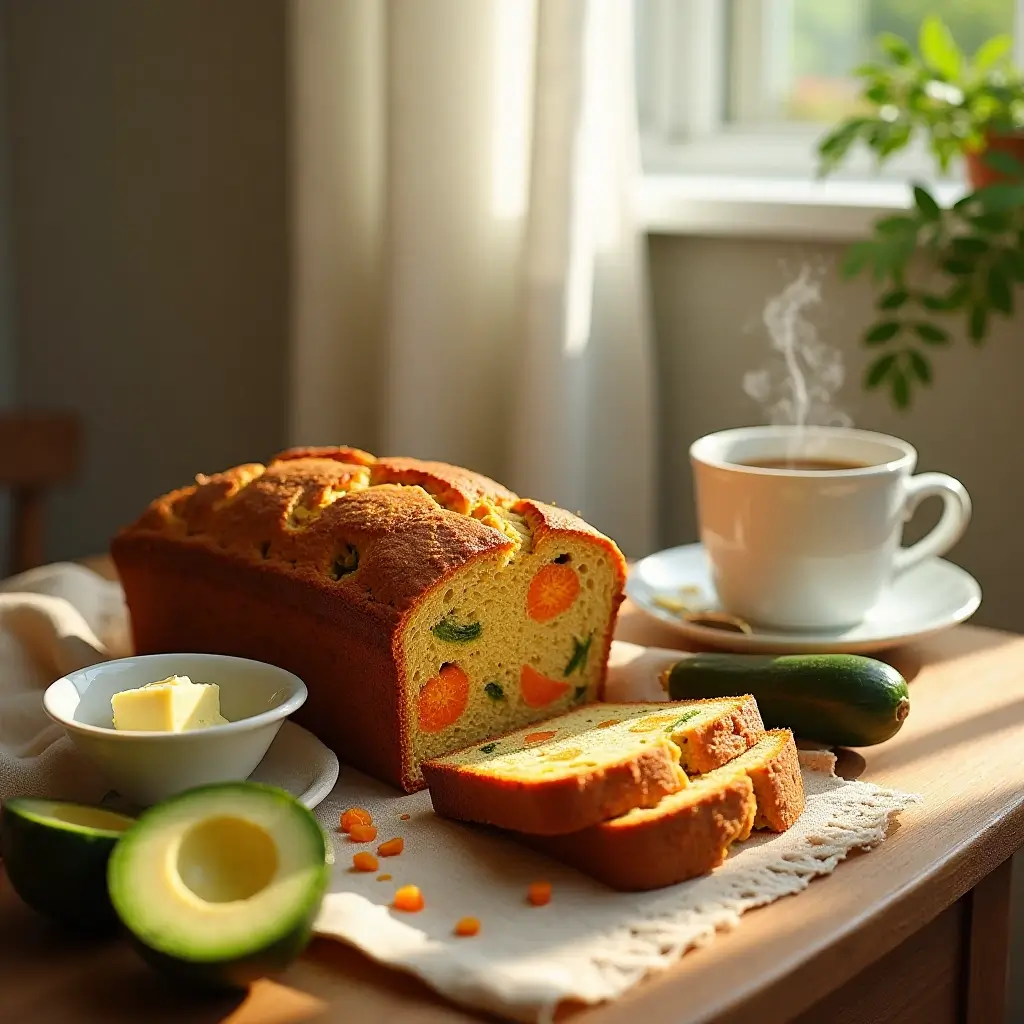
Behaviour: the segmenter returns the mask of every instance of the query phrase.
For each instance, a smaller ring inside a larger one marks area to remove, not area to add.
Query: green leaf
[[[485,684],[484,690],[489,699],[496,702],[505,700],[506,696],[503,688],[498,682],[490,681]]]
[[[671,736],[675,732],[688,721],[698,716],[701,712],[701,708],[696,708],[688,711],[670,725],[666,727],[665,732]]]
[[[915,218],[905,215],[893,215],[882,218],[875,222],[874,227],[876,232],[884,236],[900,236],[913,234],[918,230],[919,224]]]
[[[885,69],[881,65],[876,62],[865,62],[855,67],[850,73],[853,77],[874,77],[884,73]]]
[[[967,259],[987,253],[991,247],[987,240],[972,236],[954,237],[951,241],[951,245],[955,257]]]
[[[948,297],[940,296],[925,293],[920,296],[921,304],[927,309],[933,311],[946,311],[950,309]]]
[[[976,344],[983,342],[987,332],[987,328],[988,312],[986,307],[979,305],[974,305],[970,311],[968,323],[968,333],[972,341]]]
[[[932,372],[931,365],[928,359],[918,351],[913,349],[907,349],[906,352],[911,371],[916,378],[925,385],[932,383]]]
[[[498,744],[497,742],[491,742],[479,748],[479,751],[486,754],[490,754],[497,748]]]
[[[926,220],[937,220],[941,215],[941,210],[937,202],[925,188],[916,184],[913,187],[913,191],[915,203],[918,209]]]
[[[975,229],[990,233],[1000,233],[1008,229],[1011,223],[1011,214],[1007,212],[994,212],[992,213],[982,213],[971,215],[968,219]]]
[[[919,39],[919,49],[925,62],[949,82],[955,82],[960,79],[962,66],[962,56],[949,29],[937,15],[928,15],[922,22]]]
[[[563,677],[567,677],[571,675],[575,672],[584,670],[586,665],[594,633],[590,633],[585,640],[573,637],[574,650],[563,672]]]
[[[962,259],[950,258],[943,261],[941,265],[943,270],[955,276],[968,276],[974,272],[974,264]]]
[[[889,380],[892,397],[895,405],[900,409],[906,409],[910,404],[910,385],[908,380],[901,370],[895,368],[889,375]]]
[[[878,308],[882,310],[892,310],[897,309],[904,305],[909,298],[909,292],[904,289],[890,291],[881,296],[877,304]]]
[[[1019,248],[1005,249],[999,255],[1000,264],[1003,268],[1008,276],[1019,282],[1024,282],[1024,251]]]
[[[992,308],[1007,315],[1011,315],[1013,311],[1013,299],[1011,285],[1002,268],[997,264],[993,264],[989,269],[986,285],[988,298]]]
[[[1024,205],[1024,184],[996,183],[977,190],[973,193],[985,213],[994,213],[1012,210]]]
[[[852,243],[847,249],[844,255],[840,269],[841,275],[845,277],[852,277],[859,273],[868,263],[873,261],[875,250],[875,245],[871,240]]]
[[[1020,179],[1024,176],[1024,166],[1009,153],[999,150],[988,150],[982,156],[983,162],[997,172],[1011,178]]]
[[[868,389],[876,389],[893,369],[896,364],[898,353],[889,353],[878,358],[867,368],[864,385]]]
[[[913,62],[913,53],[906,41],[892,33],[887,32],[879,34],[876,42],[883,52],[898,65],[905,66]]]
[[[884,321],[874,325],[865,333],[864,340],[866,344],[871,345],[884,343],[892,339],[900,332],[902,325],[896,321]]]
[[[479,637],[482,632],[482,625],[478,622],[459,623],[451,616],[447,616],[435,625],[431,631],[442,642],[462,644],[471,642]]]
[[[975,53],[971,62],[972,68],[976,73],[987,71],[1010,53],[1013,43],[1012,37],[1004,34],[992,37],[982,44]]]
[[[914,324],[913,329],[920,339],[928,344],[935,345],[944,345],[949,343],[950,339],[949,335],[947,331],[929,322],[922,321]]]

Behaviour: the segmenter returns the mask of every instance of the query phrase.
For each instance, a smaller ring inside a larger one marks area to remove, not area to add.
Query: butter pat
[[[186,676],[172,676],[165,679],[113,695],[111,702],[115,730],[183,732],[226,723],[226,719],[220,714],[219,688],[216,684],[194,683]]]

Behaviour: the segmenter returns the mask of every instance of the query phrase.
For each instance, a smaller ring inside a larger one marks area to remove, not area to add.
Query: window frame
[[[730,95],[734,95],[739,112],[750,111],[764,74],[758,62],[763,54],[764,24],[772,6],[788,0],[635,0],[637,23],[637,96],[642,163],[644,175],[725,175],[737,178],[785,178],[813,182],[817,174],[816,144],[829,126],[794,122],[732,122],[727,115]],[[946,178],[938,178],[932,159],[921,143],[914,143],[879,169],[870,154],[858,146],[835,176],[844,180],[859,180],[948,182],[962,179],[961,169],[954,166]],[[1024,0],[1016,0],[1014,58],[1024,66]],[[730,68],[743,67],[738,83],[734,81]]]

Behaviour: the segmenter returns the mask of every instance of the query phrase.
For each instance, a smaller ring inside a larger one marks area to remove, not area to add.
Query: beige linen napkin
[[[735,848],[724,865],[708,876],[649,894],[620,894],[499,836],[434,817],[427,792],[407,796],[345,768],[333,791],[315,812],[334,842],[333,878],[317,924],[318,933],[347,941],[383,963],[412,972],[450,999],[506,1017],[529,1022],[550,1019],[560,1001],[571,999],[592,1003],[614,998],[652,972],[670,966],[689,949],[738,924],[744,911],[804,889],[815,876],[830,873],[851,850],[881,843],[890,817],[915,799],[905,794],[835,777],[831,755],[818,755],[816,765],[804,764],[807,809],[795,827],[782,836],[757,836]],[[0,583],[0,799],[23,793],[93,801],[103,796],[104,784],[42,711],[41,696],[48,683],[71,670],[129,652],[127,618],[120,587],[77,565],[58,563]],[[678,654],[617,643],[609,676],[610,699],[664,699],[655,677]],[[382,841],[401,834],[407,847],[400,857],[380,859],[380,871],[390,879],[351,871],[353,853],[363,848],[336,831],[341,811],[352,805],[371,809]],[[422,913],[407,915],[389,909],[396,885],[420,885],[427,905]],[[524,898],[527,884],[540,878],[554,883],[554,898],[548,907],[530,907]],[[462,915],[479,917],[483,931],[472,940],[452,936],[453,925]]]
[[[130,654],[128,619],[120,586],[75,563],[55,563],[0,581],[0,800],[16,795],[50,796],[87,801],[100,800],[105,788],[99,776],[77,753],[63,731],[47,717],[42,706],[42,695],[49,683],[73,670],[113,657]]]

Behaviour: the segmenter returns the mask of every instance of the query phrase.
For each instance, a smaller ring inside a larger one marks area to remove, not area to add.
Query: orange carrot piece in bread
[[[542,708],[556,701],[565,695],[570,688],[569,684],[545,676],[529,665],[522,665],[520,675],[520,689],[525,704],[531,708]]]
[[[424,732],[431,733],[438,732],[455,723],[463,714],[468,703],[470,686],[467,674],[455,664],[446,664],[441,669],[438,675],[429,680],[421,690],[417,702],[417,712],[419,728]]]
[[[541,731],[529,734],[524,739],[524,743],[541,743],[551,739],[557,735],[557,731]]]
[[[546,622],[565,612],[575,603],[581,588],[579,577],[575,570],[567,565],[559,563],[552,563],[543,567],[534,577],[530,584],[527,595],[527,610],[530,618],[538,622]]]

